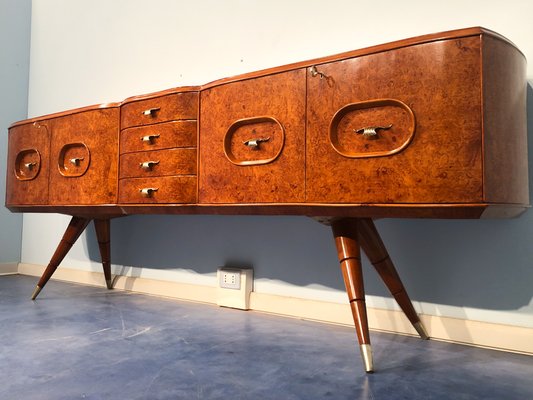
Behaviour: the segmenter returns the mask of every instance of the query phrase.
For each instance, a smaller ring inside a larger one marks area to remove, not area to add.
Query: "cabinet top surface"
[[[59,112],[19,121],[12,124],[11,127],[31,123],[42,120],[56,118],[66,115],[94,110],[119,107],[126,104],[151,98],[163,96],[175,93],[180,93],[203,90],[229,83],[237,81],[255,78],[259,77],[330,62],[382,52],[442,40],[446,40],[479,35],[488,35],[497,38],[506,42],[511,46],[516,47],[511,41],[496,32],[480,27],[467,28],[424,35],[396,41],[342,53],[262,70],[224,78],[211,82],[201,86],[188,86],[172,88],[161,91],[130,97],[120,102],[98,104]]]

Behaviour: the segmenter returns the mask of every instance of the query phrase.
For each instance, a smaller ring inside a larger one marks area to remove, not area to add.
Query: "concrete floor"
[[[410,399],[533,399],[533,357],[474,348],[396,335],[371,332],[376,373],[369,376],[363,372],[354,331],[348,328],[205,305],[162,299],[143,295],[51,281],[34,303],[29,299],[37,279],[23,276],[0,276],[0,399],[54,399],[277,399]]]

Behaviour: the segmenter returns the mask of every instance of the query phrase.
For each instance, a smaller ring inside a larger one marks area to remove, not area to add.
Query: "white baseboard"
[[[18,272],[18,264],[16,263],[0,263],[0,275],[8,275],[17,274]]]
[[[515,326],[432,315],[421,315],[421,319],[431,338],[451,342],[533,355],[533,328]],[[250,298],[250,310],[291,317],[349,326],[354,326],[349,305],[329,302],[252,292]],[[140,277],[116,276],[113,283],[115,289],[173,298],[182,300],[216,304],[216,287],[150,279]],[[417,334],[401,311],[372,308],[368,308],[369,329],[409,335]],[[60,267],[55,273],[53,279],[97,286],[105,286],[104,274]],[[20,263],[14,271],[24,275],[40,276],[44,270],[44,266]],[[0,266],[0,273],[10,268]]]

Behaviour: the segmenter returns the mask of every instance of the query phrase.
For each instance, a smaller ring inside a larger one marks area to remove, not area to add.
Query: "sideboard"
[[[331,226],[366,372],[373,372],[360,254],[363,250],[420,336],[428,337],[372,220],[379,218],[476,218],[517,216],[528,207],[525,57],[505,37],[483,28],[469,28],[423,36],[224,79],[201,86],[181,87],[126,99],[119,103],[96,105],[16,122],[9,129],[6,205],[12,212],[54,212],[73,216],[32,296],[34,300],[90,221],[94,221],[106,282],[111,290],[110,249],[110,219],[132,214],[224,214],[305,215]]]

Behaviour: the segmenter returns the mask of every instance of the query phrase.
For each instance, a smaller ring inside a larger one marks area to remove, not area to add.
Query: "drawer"
[[[175,176],[173,177],[137,178],[121,179],[119,185],[119,203],[126,203],[130,204],[135,203],[196,203],[197,181],[196,176]]]
[[[49,121],[41,121],[33,124],[27,124],[15,126],[9,129],[9,139],[7,177],[6,200],[6,205],[39,204],[48,204],[49,154],[50,141],[49,132]]]
[[[197,165],[197,148],[183,148],[181,149],[174,149],[140,152],[125,154],[121,155],[120,160],[120,178],[143,177],[181,175],[196,175]]]
[[[145,126],[129,128],[122,131],[120,138],[120,150],[121,154],[133,152],[137,151],[154,150],[179,147],[195,147],[197,142],[197,122],[193,120],[191,121],[177,121]]]
[[[184,92],[134,101],[124,103],[121,107],[121,130],[129,127],[145,125],[175,120],[197,119],[198,111],[198,92]]]

